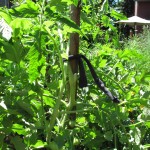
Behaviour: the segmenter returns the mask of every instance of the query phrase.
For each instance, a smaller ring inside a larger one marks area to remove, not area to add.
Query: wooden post
[[[69,95],[70,104],[69,108],[72,112],[72,110],[76,110],[76,103],[77,87],[77,78],[78,68],[78,64],[77,60],[71,60],[69,65],[70,65],[69,85],[69,89],[70,97]],[[79,34],[77,33],[71,33],[70,37],[69,54],[70,55],[77,55],[79,52]],[[79,27],[80,25],[80,14],[81,6],[80,8],[81,2],[81,0],[79,0],[77,6],[73,5],[71,5],[71,20],[73,20]],[[74,113],[69,115],[69,119],[72,121],[75,121],[76,117],[76,113]]]
[[[69,55],[75,55],[79,53],[79,34],[77,33],[71,33],[70,38],[70,44]],[[79,27],[80,25],[80,10],[81,0],[79,0],[77,8],[75,5],[71,5],[71,20],[73,20]],[[76,60],[73,60],[70,62],[71,66],[71,67],[73,74],[76,73],[77,73],[77,65],[78,65]]]

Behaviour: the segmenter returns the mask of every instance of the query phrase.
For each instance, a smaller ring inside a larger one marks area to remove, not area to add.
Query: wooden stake
[[[79,34],[77,33],[71,33],[70,38],[70,44],[69,55],[75,55],[79,53]],[[80,12],[81,8],[80,6],[81,4],[81,0],[79,0],[77,8],[75,5],[71,5],[71,18],[79,27],[80,25]],[[70,63],[73,74],[78,72],[78,65],[76,60],[72,60]]]
[[[69,83],[69,94],[70,94],[69,99],[70,103],[69,101],[69,110],[71,111],[75,111],[76,109],[76,103],[77,87],[77,78],[78,68],[78,64],[77,60],[71,60],[70,62],[70,66],[71,70],[70,68]],[[79,34],[77,33],[71,33],[70,37],[69,54],[70,55],[77,55],[79,52]],[[81,6],[80,8],[81,2],[81,0],[79,0],[77,7],[75,5],[71,5],[71,18],[79,27],[80,25],[80,14]],[[76,119],[76,113],[72,114],[70,114],[69,117],[70,121],[75,121]]]

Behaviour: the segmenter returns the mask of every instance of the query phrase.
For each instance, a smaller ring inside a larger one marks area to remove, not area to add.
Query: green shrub
[[[150,67],[149,69],[150,63],[150,58],[149,60],[150,52],[150,30],[147,28],[143,28],[143,32],[139,34],[138,34],[132,38],[128,40],[127,41],[124,46],[125,49],[128,49],[136,52],[138,56],[137,55],[134,59],[133,57],[132,63],[134,63],[139,70],[143,69],[147,71],[150,71]]]

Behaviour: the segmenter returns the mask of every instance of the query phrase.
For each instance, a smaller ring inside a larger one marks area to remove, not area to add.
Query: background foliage
[[[120,50],[118,31],[114,24],[115,20],[124,18],[124,16],[111,7],[107,0],[99,4],[97,1],[82,1],[81,24],[80,28],[73,22],[69,18],[69,8],[71,4],[77,5],[77,1],[69,0],[61,0],[39,1],[35,3],[29,0],[25,2],[19,1],[10,9],[4,8],[0,8],[0,16],[12,27],[13,31],[12,39],[10,41],[0,38],[0,139],[0,149],[14,149],[18,150],[22,149],[48,149],[55,150],[60,149],[65,150],[82,149],[91,150],[122,149],[126,150],[135,149],[140,150],[150,147],[149,135],[150,133],[150,113],[149,109],[150,105],[149,99],[150,91],[149,92],[150,80],[149,71],[146,66],[141,69],[137,66],[141,66],[145,59],[148,59],[148,40],[149,34],[144,33],[142,36],[147,39],[146,46],[140,47],[134,47],[133,44],[140,45],[141,37],[129,41],[129,45]],[[118,105],[114,104],[100,91],[96,87],[87,68],[88,87],[83,89],[78,89],[76,104],[76,121],[70,121],[69,115],[75,112],[69,111],[68,86],[69,67],[67,63],[63,63],[62,58],[66,58],[68,53],[69,34],[73,32],[80,33],[80,53],[84,54],[90,59],[98,74],[113,93],[118,96],[122,102]]]

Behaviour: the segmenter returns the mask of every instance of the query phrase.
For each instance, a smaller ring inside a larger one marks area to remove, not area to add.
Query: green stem
[[[125,92],[125,89],[122,88],[118,82],[113,79],[108,75],[101,70],[101,74],[105,76],[111,80],[124,92]]]
[[[116,65],[122,60],[118,60],[115,64],[107,74],[108,76],[116,67]]]
[[[79,110],[71,111],[63,111],[60,113],[65,114],[70,114],[83,112],[94,111],[98,112],[96,111],[98,110],[94,110],[93,108],[90,108],[86,109]]]
[[[49,34],[49,38],[53,41],[54,45],[55,48],[58,53],[59,59],[60,67],[62,71],[64,70],[63,63],[61,55],[61,52],[59,48],[58,49],[58,45],[55,40],[51,34],[51,32],[49,28],[43,27],[44,30]],[[62,75],[64,76],[64,72],[62,72],[63,74]],[[63,77],[63,78],[64,78],[65,77]]]
[[[40,23],[40,30],[39,35],[40,39],[41,39],[41,32],[43,24],[43,15],[45,4],[45,0],[43,0],[41,8],[41,12],[39,16],[40,21],[39,19]],[[39,41],[38,46],[39,44],[38,50],[41,51],[41,43]],[[40,40],[40,41],[41,41],[41,40]]]
[[[52,131],[55,124],[56,118],[57,118],[59,113],[59,109],[61,102],[62,97],[65,86],[64,87],[63,81],[60,86],[60,90],[58,98],[56,101],[55,107],[54,107],[52,116],[51,117],[50,124],[48,125],[47,136],[46,138],[47,140],[49,146],[51,141],[52,135]]]
[[[59,114],[59,109],[61,102],[63,94],[65,87],[65,79],[66,81],[65,77],[66,79],[65,75],[65,71],[62,60],[61,55],[61,51],[60,51],[54,38],[53,38],[49,29],[44,27],[44,29],[47,33],[48,32],[50,39],[53,41],[55,49],[57,50],[59,58],[60,66],[60,67],[62,71],[62,81],[60,87],[59,96],[58,94],[58,99],[56,101],[55,107],[54,107],[50,122],[47,128],[47,137],[46,137],[48,145],[50,145],[51,140],[52,136],[52,131],[54,127],[55,123],[56,120]],[[61,48],[63,48],[63,45],[61,45]],[[60,40],[62,40],[61,38]]]
[[[115,127],[113,127],[114,133],[114,141],[115,149],[117,149],[117,136]]]
[[[73,107],[76,106],[76,86],[77,78],[77,74],[73,74],[71,68],[69,67],[68,66],[69,70],[68,68],[69,72],[69,98],[68,96],[69,103],[66,109],[66,112],[70,112],[68,111],[72,110]],[[61,122],[61,126],[64,127],[64,124],[68,116],[68,113],[64,113],[66,114],[62,117]],[[76,114],[76,111],[72,111],[73,113],[71,114]],[[73,88],[70,88],[71,87]]]
[[[77,74],[73,74],[70,66],[69,69],[69,77],[70,91],[70,95],[69,100],[70,98],[69,107],[70,111],[73,107],[74,106],[76,105],[76,99],[75,101],[76,97],[76,90],[77,78]]]

